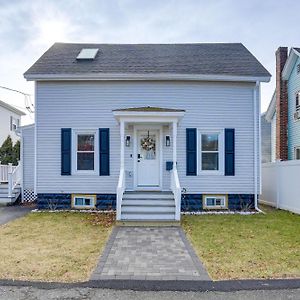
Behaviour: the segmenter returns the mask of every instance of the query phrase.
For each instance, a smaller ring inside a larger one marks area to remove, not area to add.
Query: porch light
[[[165,143],[166,147],[170,147],[170,136],[168,135],[166,135],[165,139]]]
[[[125,139],[126,148],[127,147],[131,146],[130,145],[130,142],[131,138],[128,134]]]

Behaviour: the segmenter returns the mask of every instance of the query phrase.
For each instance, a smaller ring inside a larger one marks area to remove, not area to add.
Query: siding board
[[[37,193],[115,193],[118,180],[120,160],[120,147],[119,126],[112,114],[112,109],[143,106],[157,106],[171,108],[185,109],[186,113],[178,127],[178,169],[181,186],[187,189],[187,193],[254,193],[254,149],[253,134],[254,130],[253,121],[253,90],[254,84],[244,83],[154,82],[37,82],[38,103],[37,134],[38,143],[37,156]],[[64,127],[94,129],[103,127],[110,128],[110,153],[111,157],[109,177],[93,175],[86,176],[80,175],[60,176],[60,129]],[[236,140],[236,168],[234,177],[211,175],[185,176],[186,153],[185,132],[186,128],[212,129],[229,128],[235,128]],[[128,172],[133,172],[132,143],[130,147],[126,147],[125,154],[126,182],[132,186],[133,176]],[[165,170],[165,162],[172,159],[172,147],[163,146],[163,189],[169,189],[169,172]],[[164,126],[163,130],[164,136],[171,133],[169,126]],[[125,132],[133,137],[133,128],[129,126]]]

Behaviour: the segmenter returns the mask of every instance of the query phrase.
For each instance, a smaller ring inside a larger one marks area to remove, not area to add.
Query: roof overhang
[[[143,74],[134,73],[136,74],[126,73],[96,73],[74,74],[26,74],[25,72],[24,76],[26,80],[31,81],[61,81],[72,80],[76,81],[95,80],[107,81],[120,80],[124,81],[143,80],[168,80],[172,81],[176,80],[181,81],[218,81],[241,82],[269,82],[271,77],[272,76],[238,76],[226,75],[204,74],[171,74],[167,73]]]
[[[276,110],[276,92],[274,91],[271,101],[265,114],[265,119],[269,122],[271,122],[273,117]]]
[[[300,56],[300,54],[296,49],[292,48],[290,51],[288,58],[285,64],[284,68],[282,72],[282,79],[284,80],[288,80],[295,64],[297,60]]]
[[[114,116],[119,122],[122,121],[130,123],[166,123],[177,122],[184,116],[185,112],[184,110],[164,111],[163,110],[159,111],[155,110],[151,111],[140,111],[138,107],[137,110],[126,110],[122,109],[118,110],[114,110],[113,113]]]
[[[22,111],[9,104],[5,102],[0,100],[0,106],[1,106],[14,113],[20,116],[23,116],[27,114]]]

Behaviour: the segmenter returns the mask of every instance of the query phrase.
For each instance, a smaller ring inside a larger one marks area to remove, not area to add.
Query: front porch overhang
[[[118,109],[113,111],[113,115],[119,122],[132,123],[171,123],[176,122],[178,123],[180,119],[184,116],[186,110],[155,107],[140,107],[132,108]]]

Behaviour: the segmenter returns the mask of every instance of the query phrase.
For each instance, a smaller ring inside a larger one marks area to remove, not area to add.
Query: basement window
[[[226,209],[227,207],[227,196],[225,195],[204,195],[204,199],[203,208],[206,209]]]
[[[73,195],[72,200],[72,207],[75,208],[80,208],[78,209],[87,208],[95,208],[96,198],[96,196],[94,195],[86,195],[82,194],[84,195]]]

